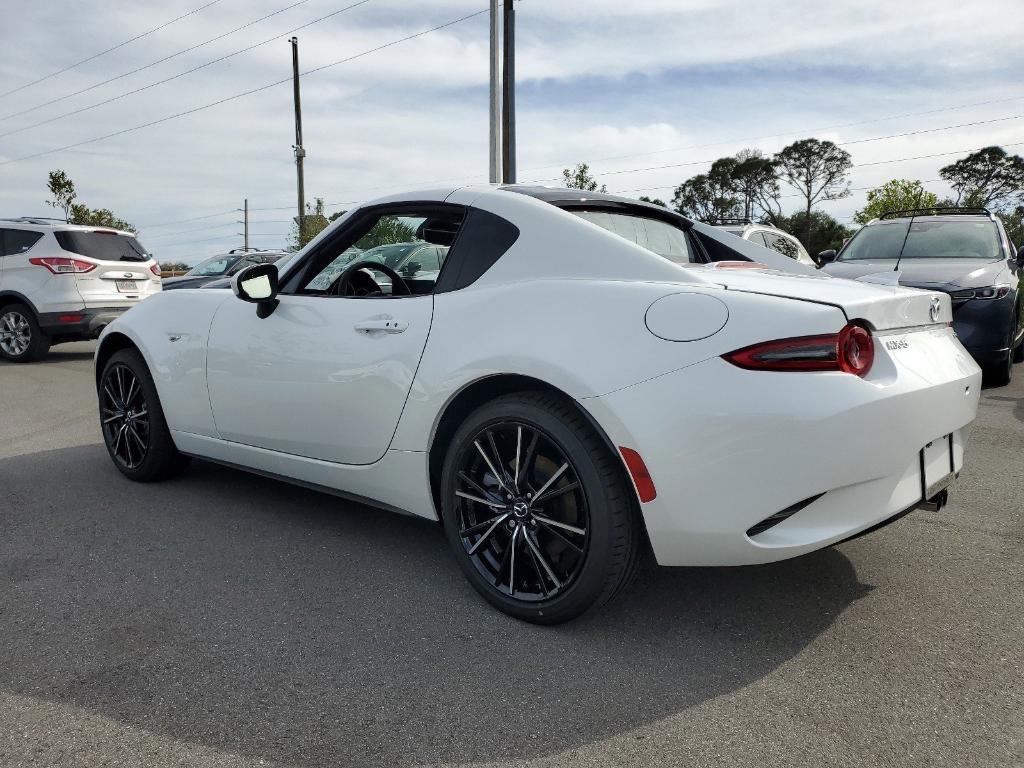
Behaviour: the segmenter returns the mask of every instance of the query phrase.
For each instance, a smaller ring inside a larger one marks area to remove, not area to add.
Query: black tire
[[[164,417],[156,388],[148,368],[140,354],[131,348],[114,352],[105,365],[99,381],[98,392],[101,431],[109,454],[116,467],[129,479],[140,482],[151,482],[171,478],[181,473],[191,460],[179,452],[174,444]]]
[[[996,364],[990,366],[986,366],[983,372],[985,381],[989,386],[1000,387],[1005,386],[1011,383],[1013,375],[1013,367],[1015,360],[1015,351],[1013,347],[1014,335],[1014,318],[1011,319],[1008,343],[1008,349],[1003,358]]]
[[[645,543],[634,489],[621,463],[573,403],[553,393],[521,392],[498,397],[470,414],[452,437],[442,472],[442,514],[446,535],[460,566],[473,587],[496,608],[514,617],[541,625],[566,622],[602,605],[619,593],[636,573]],[[487,450],[498,458],[485,466],[495,468],[472,477],[472,462],[487,462]],[[486,505],[455,494],[465,487],[477,498],[487,493]],[[515,496],[500,490],[495,472],[501,472]],[[522,557],[518,580],[514,575],[517,557]],[[494,529],[489,524],[503,515],[507,517]],[[565,470],[551,471],[561,460]],[[512,509],[525,501],[528,509]],[[524,443],[521,467],[519,442]],[[485,528],[486,533],[464,533]]]
[[[11,362],[19,363],[37,361],[46,356],[51,344],[51,339],[40,328],[33,312],[25,304],[15,303],[0,307],[0,357]]]

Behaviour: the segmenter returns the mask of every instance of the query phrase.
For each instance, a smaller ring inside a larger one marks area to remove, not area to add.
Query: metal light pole
[[[503,90],[502,94],[503,114],[502,134],[503,140],[503,181],[508,184],[516,183],[516,124],[515,101],[515,19],[514,0],[504,0],[504,27]]]
[[[501,117],[499,83],[500,71],[500,41],[499,36],[500,18],[498,12],[498,0],[491,0],[490,7],[490,118],[489,122],[490,142],[490,163],[489,178],[491,183],[498,183],[501,178]]]
[[[305,213],[303,163],[306,152],[303,147],[302,134],[298,52],[298,38],[293,36],[290,40],[292,48],[293,78],[293,90],[295,121],[295,141],[294,150],[297,173],[297,202],[298,216],[296,220],[301,238],[302,226]]]
[[[249,249],[249,219],[248,200],[247,197],[244,201],[244,248],[247,252]]]

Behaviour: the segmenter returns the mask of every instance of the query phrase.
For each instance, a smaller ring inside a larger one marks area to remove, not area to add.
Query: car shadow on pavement
[[[120,477],[98,445],[0,460],[0,689],[68,703],[162,734],[253,757],[305,765],[411,764],[529,758],[587,744],[663,718],[718,695],[749,685],[808,647],[849,605],[867,592],[846,556],[833,548],[775,566],[729,569],[665,569],[647,566],[629,592],[600,612],[568,625],[545,628],[517,622],[491,609],[464,581],[436,524],[357,506],[325,495],[197,461],[179,480],[155,485],[136,485]]]

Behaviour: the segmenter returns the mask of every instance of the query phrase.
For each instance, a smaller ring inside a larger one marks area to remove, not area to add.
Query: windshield
[[[229,255],[221,255],[212,257],[199,263],[187,272],[185,276],[217,276],[224,275],[228,270],[240,257]]]
[[[139,241],[133,236],[104,231],[58,231],[53,234],[63,250],[78,254],[101,261],[122,261],[143,262],[151,258]]]
[[[690,249],[687,237],[683,230],[664,221],[629,214],[603,211],[571,210],[572,213],[654,253],[676,263],[687,263],[695,261]]]
[[[929,258],[967,258],[995,260],[1000,258],[1000,245],[995,223],[988,221],[956,220],[930,220],[926,219],[879,224],[864,227],[850,242],[837,259],[841,261]]]

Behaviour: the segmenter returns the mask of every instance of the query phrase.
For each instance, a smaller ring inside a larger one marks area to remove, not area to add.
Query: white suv
[[[760,246],[767,247],[793,259],[807,266],[814,267],[818,266],[797,238],[782,230],[768,224],[756,223],[749,219],[727,220],[714,226]]]
[[[138,302],[161,289],[159,267],[132,233],[98,227],[73,225],[28,217],[15,219],[0,219],[0,358],[15,362],[37,360],[46,354],[51,344],[95,338],[108,323]]]

